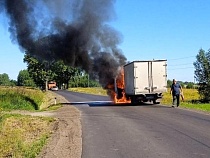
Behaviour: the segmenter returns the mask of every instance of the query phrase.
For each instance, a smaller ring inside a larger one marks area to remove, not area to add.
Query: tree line
[[[27,54],[25,54],[24,59],[23,59],[26,64],[27,62],[27,69],[25,70],[21,70],[18,75],[17,80],[18,81],[10,80],[8,74],[4,73],[5,74],[0,74],[0,85],[7,86],[21,86],[34,87],[38,87],[41,89],[47,89],[47,83],[51,81],[55,81],[58,87],[67,89],[70,87],[99,87],[100,85],[98,81],[96,80],[90,79],[88,73],[78,68],[76,68],[66,65],[63,61],[59,60],[60,61],[51,62],[40,60]]]
[[[186,82],[181,81],[177,81],[183,88],[190,89],[197,89],[198,87],[198,85],[197,84],[193,82],[189,82],[185,81]],[[167,80],[167,88],[170,88],[173,82],[172,80]]]

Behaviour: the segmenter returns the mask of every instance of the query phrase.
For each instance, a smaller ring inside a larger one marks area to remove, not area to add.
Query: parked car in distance
[[[54,91],[58,91],[58,87],[56,86],[54,86],[50,88],[52,89],[50,90]]]

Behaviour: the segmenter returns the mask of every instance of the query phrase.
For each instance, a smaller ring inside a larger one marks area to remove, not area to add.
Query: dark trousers
[[[180,94],[176,94],[178,95],[173,95],[173,105],[175,105],[176,103],[177,107],[178,107],[180,103]]]

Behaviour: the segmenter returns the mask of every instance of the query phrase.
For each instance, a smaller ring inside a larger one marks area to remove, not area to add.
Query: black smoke
[[[70,66],[78,67],[83,69],[93,76],[98,76],[101,84],[103,85],[107,84],[110,80],[116,76],[118,67],[124,65],[126,62],[126,58],[118,47],[121,42],[122,37],[120,33],[108,25],[109,22],[115,19],[114,4],[115,0],[0,0],[0,9],[5,12],[9,19],[9,30],[11,34],[11,40],[19,45],[20,49],[39,59],[51,61],[62,60]]]

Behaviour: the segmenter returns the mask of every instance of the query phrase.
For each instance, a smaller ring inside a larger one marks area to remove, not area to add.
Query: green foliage
[[[58,61],[52,64],[51,69],[55,74],[53,80],[55,80],[59,87],[63,86],[62,85],[62,84],[66,84],[68,86],[66,87],[68,90],[69,84],[69,82],[72,77],[73,79],[73,75],[74,77],[77,71],[77,69],[64,64],[64,62],[60,60],[61,61]]]
[[[33,89],[19,88],[6,88],[0,87],[0,107],[4,110],[18,109],[27,110],[38,110],[44,98],[44,94],[42,91]]]
[[[22,86],[35,87],[35,84],[33,80],[30,76],[28,71],[26,70],[21,70],[18,75],[17,80],[17,84],[18,86]]]
[[[55,81],[59,87],[65,88],[68,89],[68,87],[97,87],[101,85],[96,81],[89,79],[89,75],[80,69],[72,67],[67,65],[62,61],[61,60],[50,63],[46,61],[40,61],[33,57],[28,54],[26,54],[24,58],[24,63],[25,61],[28,65],[28,71],[30,75],[33,79],[37,86],[42,87],[42,88],[46,86],[46,84],[45,86],[46,81]],[[27,72],[21,72],[18,82],[20,85],[27,84],[31,85],[31,82],[25,82],[24,84],[25,78],[27,78],[28,77],[26,73]],[[64,83],[65,87],[62,87]]]
[[[185,85],[183,82],[178,81],[178,82],[181,86],[182,88],[186,86]]]
[[[101,87],[100,83],[97,81],[93,80],[89,80],[89,87]]]
[[[10,80],[10,86],[16,86],[17,85],[17,81],[15,80]]]
[[[193,82],[188,82],[186,85],[187,90],[188,89],[192,89],[196,87],[195,86]]]
[[[193,82],[188,82],[178,81],[178,82],[182,87],[183,88],[189,89],[193,89],[197,87]],[[167,88],[170,88],[172,84],[172,80],[167,80]]]
[[[18,83],[14,80],[10,80],[8,74],[4,73],[2,74],[0,74],[0,86],[16,86],[17,84]]]
[[[25,61],[28,65],[28,71],[30,75],[30,77],[32,77],[34,81],[37,86],[43,88],[41,89],[45,89],[46,87],[46,81],[52,80],[55,74],[54,74],[50,68],[51,63],[50,63],[46,61],[40,61],[36,59],[36,58],[29,55],[30,54],[25,54],[24,59],[24,63]]]
[[[167,80],[167,88],[170,88],[173,82],[171,81],[173,80]]]
[[[11,84],[10,81],[8,74],[4,73],[2,74],[0,74],[0,85],[5,86],[9,86]]]
[[[196,61],[193,63],[195,68],[195,79],[198,81],[199,85],[198,91],[201,98],[201,99],[209,101],[210,99],[210,92],[209,94],[210,88],[210,50],[207,52],[206,52],[202,49],[200,49],[200,50],[196,57]]]
[[[102,86],[98,83],[100,82],[95,81],[90,79],[88,74],[84,73],[82,74],[77,74],[77,77],[76,75],[74,76],[73,77],[70,81],[69,83],[69,87],[73,88],[74,87],[98,87]]]

